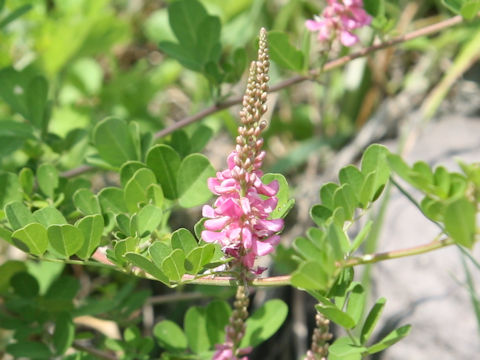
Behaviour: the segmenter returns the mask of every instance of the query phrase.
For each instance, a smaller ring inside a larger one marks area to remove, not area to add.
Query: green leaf
[[[147,189],[150,185],[156,183],[156,179],[154,173],[150,169],[146,168],[138,169],[133,176],[127,183],[124,190],[124,197],[127,208],[129,212],[134,213],[138,211],[140,203],[147,203],[147,194],[146,196]]]
[[[74,193],[73,198],[73,202],[76,208],[81,212],[86,215],[92,215],[101,213],[100,206],[97,197],[88,189],[79,189]]]
[[[292,285],[296,287],[308,290],[326,290],[329,280],[330,274],[327,273],[323,266],[319,262],[315,261],[308,261],[301,264],[299,268],[292,274],[291,281]]]
[[[195,0],[174,1],[168,8],[168,14],[170,26],[173,32],[181,45],[186,48],[195,48],[203,34],[199,30],[199,26],[201,23],[208,15],[201,3]]]
[[[305,259],[314,261],[319,259],[322,257],[322,253],[320,249],[311,241],[309,239],[302,237],[300,237],[294,240],[294,247],[297,252]]]
[[[114,187],[106,187],[99,192],[97,196],[103,213],[111,212],[114,214],[124,213],[128,212],[127,205],[126,207],[124,196],[124,192],[122,189]]]
[[[198,59],[199,63],[204,64],[204,65],[210,62],[214,63],[218,62],[221,51],[220,37],[221,29],[221,24],[220,19],[216,16],[206,16],[199,25],[198,29],[201,30],[201,36],[199,36],[197,42],[194,55]]]
[[[192,234],[188,229],[181,228],[172,233],[171,239],[172,249],[182,249],[186,255],[187,254],[198,246],[197,242]]]
[[[213,131],[210,127],[200,124],[193,133],[190,138],[190,150],[193,154],[194,153],[202,151],[207,144],[208,142],[211,138],[213,134]]]
[[[46,129],[46,123],[45,125],[46,117],[47,100],[48,92],[48,83],[46,79],[42,76],[35,76],[29,83],[26,89],[25,97],[26,101],[26,105],[28,109],[29,115],[28,120],[39,129]]]
[[[55,330],[53,336],[53,343],[56,350],[56,355],[63,355],[69,349],[73,342],[75,334],[75,326],[72,319],[70,314],[66,313],[62,313],[56,318],[55,325]]]
[[[316,310],[321,313],[330,320],[335,323],[345,328],[350,329],[354,327],[356,323],[354,319],[348,314],[344,312],[337,307],[332,303],[327,300],[326,299],[326,303],[321,303],[315,306]]]
[[[140,210],[137,215],[137,225],[138,231],[140,236],[144,236],[147,233],[153,233],[160,224],[163,216],[163,211],[159,208],[150,204],[148,204]]]
[[[276,196],[278,200],[277,206],[271,214],[270,217],[272,219],[284,218],[292,208],[294,206],[295,200],[291,196],[289,187],[286,178],[282,174],[268,173],[262,177],[262,181],[266,184],[269,184],[273,181],[278,181],[279,187],[278,192]]]
[[[187,208],[203,204],[211,198],[212,194],[208,188],[207,183],[208,178],[215,176],[215,170],[206,157],[200,154],[191,154],[182,161],[177,173],[177,186],[179,197],[179,204],[183,207]]]
[[[390,167],[391,171],[392,171],[401,177],[405,180],[411,182],[410,175],[411,171],[410,167],[406,164],[402,157],[397,154],[388,154],[387,157],[387,161]]]
[[[149,248],[149,253],[155,265],[159,268],[161,268],[161,265],[163,261],[172,251],[171,247],[165,243],[164,242],[156,241]]]
[[[125,254],[125,258],[133,264],[146,272],[165,284],[169,286],[169,281],[166,275],[153,263],[145,257],[141,255],[136,253],[131,252]]]
[[[0,192],[0,210],[8,203],[14,201],[21,201],[23,198],[22,189],[17,175],[12,173],[2,172],[0,170],[0,189],[3,189]]]
[[[374,181],[373,190],[370,197],[370,201],[375,200],[379,195],[379,191],[384,187],[388,180],[390,175],[390,170],[386,158],[390,153],[386,147],[378,144],[373,144],[368,147],[365,151],[362,157],[361,168],[362,174],[366,177],[373,172],[376,176],[368,181]],[[368,179],[365,179],[365,183],[368,180]],[[364,205],[366,203],[361,203]]]
[[[473,204],[465,198],[461,198],[454,201],[448,205],[445,211],[444,219],[446,230],[456,243],[471,249],[475,240],[474,236],[476,231],[476,211]]]
[[[181,282],[182,277],[185,273],[184,263],[185,259],[185,253],[180,249],[175,249],[163,260],[162,265],[162,269],[165,274],[169,280],[176,282]]]
[[[85,239],[81,247],[76,253],[81,259],[86,260],[90,258],[93,253],[100,244],[101,239],[104,227],[104,221],[103,217],[99,214],[95,215],[90,215],[83,218],[79,220],[75,226],[82,231]]]
[[[288,34],[278,31],[270,31],[267,35],[268,40],[268,44],[270,51],[270,56],[272,60],[280,66],[291,70],[300,71],[303,69],[304,56],[303,56],[302,52],[289,43]]]
[[[20,229],[15,231],[12,235],[12,239],[18,239],[28,247],[29,253],[40,256],[47,250],[48,244],[47,230],[43,225],[36,223],[31,223]]]
[[[32,4],[24,4],[14,10],[0,21],[0,29],[4,28],[6,26],[11,22],[15,20],[27,12],[32,8]]]
[[[17,343],[9,344],[6,348],[7,353],[17,358],[38,359],[52,359],[52,354],[49,349],[45,344],[37,342],[23,340]]]
[[[184,327],[189,347],[194,353],[198,354],[205,351],[209,349],[211,344],[210,345],[209,338],[207,332],[206,313],[205,309],[197,306],[193,306],[188,309],[185,315],[184,322]]]
[[[123,187],[125,187],[128,181],[132,178],[136,171],[142,168],[146,168],[146,165],[139,161],[128,161],[121,166],[120,171],[120,181]]]
[[[352,186],[348,184],[344,184],[335,191],[334,196],[334,204],[335,208],[339,208],[339,207],[343,208],[344,212],[345,220],[352,220],[355,212],[355,209],[358,203],[354,190]]]
[[[153,333],[160,345],[170,351],[184,351],[187,347],[187,339],[184,333],[180,327],[175,323],[169,320],[163,320],[154,326]]]
[[[367,12],[374,17],[378,17],[377,16],[382,14],[382,11],[384,7],[384,0],[364,0],[364,7]]]
[[[282,300],[276,299],[268,301],[248,318],[246,322],[246,330],[244,338],[242,340],[240,347],[250,346],[255,347],[269,338],[279,329],[287,317],[288,311],[288,307]]]
[[[360,320],[362,316],[365,305],[366,300],[366,296],[365,291],[363,287],[360,283],[352,283],[353,287],[349,294],[347,307],[346,312],[353,320],[356,325]]]
[[[323,185],[320,190],[320,197],[323,205],[328,208],[332,210],[334,209],[334,202],[333,198],[335,192],[339,187],[340,186],[334,183],[328,183],[324,185]]]
[[[470,20],[474,19],[476,17],[480,10],[480,0],[472,0],[470,1],[464,2],[461,7],[460,13],[465,19]]]
[[[11,202],[5,206],[5,214],[9,222],[12,229],[17,230],[31,223],[36,222],[34,217],[31,213],[27,206],[23,202],[17,201],[13,201],[15,202]]]
[[[9,286],[11,278],[17,273],[27,271],[27,267],[23,261],[9,260],[0,265],[0,274],[3,274],[0,278],[0,292],[7,290]]]
[[[436,193],[439,197],[443,198],[447,198],[449,194],[450,186],[451,178],[450,180],[450,175],[446,168],[442,166],[438,166],[435,170],[433,177]]]
[[[38,184],[41,191],[47,196],[52,199],[53,199],[55,189],[59,186],[59,177],[58,170],[51,164],[46,163],[39,166],[36,173],[37,177]]]
[[[329,360],[333,356],[335,360],[345,359],[346,360],[361,360],[362,358],[361,354],[367,350],[365,347],[355,345],[349,337],[341,337],[336,339],[334,343],[329,346]]]
[[[332,213],[331,209],[323,205],[317,204],[312,207],[310,211],[310,215],[312,219],[318,226],[322,227],[326,225],[327,220],[331,217],[333,213]]]
[[[125,261],[124,256],[127,253],[136,251],[138,243],[138,239],[133,237],[128,237],[128,238],[116,242],[114,249],[115,258],[120,264],[124,265]]]
[[[378,299],[371,309],[366,318],[361,331],[360,340],[362,344],[365,344],[369,339],[372,334],[375,327],[380,317],[386,302],[386,299],[382,297],[382,298]]]
[[[460,13],[462,6],[462,4],[466,1],[464,0],[442,0],[442,4],[455,13],[458,14]]]
[[[330,243],[334,252],[335,258],[337,260],[343,259],[344,255],[348,252],[351,247],[350,242],[344,230],[343,229],[343,225],[338,225],[333,223],[328,227],[327,238],[328,242]]]
[[[20,171],[19,176],[19,181],[24,192],[28,195],[32,193],[34,187],[35,179],[33,171],[29,168],[24,168]]]
[[[209,341],[210,344],[218,344],[223,342],[225,338],[225,327],[229,322],[229,318],[231,314],[232,310],[227,302],[218,300],[214,300],[207,305],[206,310],[206,328]]]
[[[198,72],[202,71],[202,64],[197,61],[190,48],[186,48],[176,43],[168,41],[161,41],[159,44],[159,48],[167,55],[174,58],[178,61],[185,67],[194,71]]]
[[[215,252],[215,245],[211,244],[206,244],[195,248],[188,253],[186,258],[185,267],[189,274],[196,274],[207,264],[211,261],[214,256]]]
[[[402,339],[408,335],[411,329],[411,325],[405,325],[399,328],[398,328],[390,333],[377,343],[369,347],[368,347],[367,351],[370,355],[381,351],[391,346]]]
[[[24,145],[25,141],[30,139],[34,140],[35,139],[33,126],[27,123],[22,122],[10,121],[1,121],[0,132],[0,156],[8,156]]]
[[[165,145],[157,145],[150,149],[147,154],[146,161],[148,167],[153,170],[154,173],[158,182],[161,186],[164,194],[166,198],[173,200],[178,197],[176,181],[178,172],[181,162],[179,154],[169,146]]]
[[[10,281],[10,284],[13,288],[15,293],[19,295],[24,298],[35,298],[39,293],[39,285],[36,279],[30,274],[26,272],[21,272],[14,274]]]
[[[38,210],[33,213],[33,215],[36,221],[47,227],[51,225],[57,225],[68,224],[63,214],[59,210],[52,206],[48,206]]]
[[[110,164],[116,167],[120,167],[124,163],[130,160],[138,160],[137,155],[138,151],[126,121],[111,117],[103,120],[94,127],[93,134],[93,141],[101,158]]]
[[[67,258],[79,251],[84,243],[84,239],[83,232],[77,228],[72,225],[67,224],[65,225],[53,225],[49,226],[47,230],[48,236],[49,241],[54,250],[55,250],[65,257]]]
[[[364,180],[364,176],[361,171],[356,168],[356,167],[352,165],[348,165],[340,170],[339,175],[339,180],[342,185],[349,184],[353,190],[354,194],[359,194],[362,188]]]
[[[161,186],[157,184],[152,184],[147,188],[147,192],[146,197],[147,195],[147,201],[160,208],[164,205],[165,199]]]

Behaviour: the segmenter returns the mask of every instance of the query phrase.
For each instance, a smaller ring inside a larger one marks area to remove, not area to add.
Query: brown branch
[[[330,71],[340,67],[353,60],[367,55],[376,51],[390,47],[422,36],[427,36],[448,28],[459,24],[463,22],[462,16],[456,16],[394,38],[384,42],[370,46],[353,53],[328,62],[324,65],[323,69],[314,69],[310,71],[308,75],[297,75],[280,82],[270,88],[270,92],[275,92],[318,76],[321,72]],[[169,127],[161,130],[154,134],[155,139],[163,137],[170,134],[175,131],[202,119],[207,116],[235,105],[240,104],[242,100],[242,96],[235,96],[223,102],[212,105],[195,114],[185,117]],[[83,165],[79,167],[62,173],[62,176],[68,178],[77,176],[93,169],[93,167],[87,165]]]
[[[79,342],[73,342],[72,347],[78,350],[83,351],[100,359],[105,360],[118,360],[116,356],[106,352],[80,344]]]

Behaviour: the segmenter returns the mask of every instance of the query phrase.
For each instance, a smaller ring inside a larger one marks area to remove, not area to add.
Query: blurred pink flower
[[[225,343],[227,344],[222,344],[216,345],[216,350],[217,350],[214,354],[212,358],[212,360],[248,360],[248,356],[244,356],[240,358],[234,355],[233,352],[233,343]],[[247,347],[249,348],[239,349],[238,348],[237,353],[241,355],[245,355],[252,351],[252,347]]]
[[[356,29],[370,24],[372,19],[363,8],[363,0],[328,0],[328,6],[324,9],[321,17],[317,17],[313,20],[307,20],[305,24],[308,29],[313,32],[318,32],[317,37],[319,41],[327,41],[339,36],[340,42],[345,46],[351,46],[357,43],[359,39],[352,31]]]

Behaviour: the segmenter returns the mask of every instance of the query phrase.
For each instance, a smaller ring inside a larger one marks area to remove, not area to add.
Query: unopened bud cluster
[[[321,314],[317,313],[315,318],[316,320],[316,327],[313,332],[311,349],[307,351],[306,360],[327,360],[328,350],[328,341],[332,339],[333,335],[329,331],[329,325],[330,321]]]
[[[247,86],[242,103],[243,107],[240,113],[240,118],[241,124],[238,129],[239,134],[236,139],[236,144],[234,162],[236,166],[232,172],[232,176],[236,179],[241,182],[244,187],[251,186],[255,180],[255,176],[254,172],[260,169],[266,152],[261,151],[263,144],[262,131],[267,127],[267,122],[261,118],[267,110],[266,103],[268,91],[269,71],[269,62],[268,49],[266,35],[266,31],[263,27],[260,32],[259,42],[258,59],[251,63]]]
[[[251,352],[251,347],[240,349],[238,348],[245,333],[246,327],[245,322],[248,316],[248,311],[249,299],[243,286],[238,286],[234,305],[234,309],[230,317],[229,322],[225,329],[226,335],[224,344],[216,345],[217,350],[212,359],[213,360],[248,360],[248,357],[244,356]]]
[[[211,191],[218,196],[213,206],[205,205],[202,211],[203,216],[209,219],[204,223],[205,229],[202,233],[202,240],[220,244],[225,254],[236,259],[231,265],[241,264],[244,268],[258,274],[265,270],[260,268],[254,269],[255,257],[270,254],[281,239],[277,234],[283,227],[283,219],[271,219],[270,216],[277,206],[278,200],[276,196],[279,189],[278,181],[274,181],[269,184],[264,184],[261,178],[263,174],[260,169],[266,152],[262,151],[263,139],[260,133],[266,128],[266,122],[261,117],[266,111],[266,106],[269,63],[266,30],[262,29],[260,33],[258,59],[251,64],[247,88],[243,100],[243,107],[240,113],[241,124],[238,130],[239,134],[236,140],[236,146],[227,159],[228,168],[216,174],[217,177],[208,179],[208,186]]]

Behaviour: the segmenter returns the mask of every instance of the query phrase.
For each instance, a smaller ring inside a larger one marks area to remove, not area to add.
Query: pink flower
[[[370,24],[372,19],[363,8],[363,4],[362,0],[328,0],[328,4],[322,13],[322,17],[315,17],[315,20],[307,20],[305,24],[308,30],[318,33],[317,37],[319,41],[328,41],[338,36],[341,43],[345,46],[351,46],[357,43],[359,39],[352,31],[356,29]]]
[[[233,354],[233,344],[229,343],[225,343],[227,344],[220,344],[215,346],[217,350],[214,355],[213,354],[212,360],[248,360],[248,356],[244,356],[240,358]],[[239,349],[238,348],[237,353],[240,355],[245,355],[251,352],[252,348],[248,347],[249,348]]]
[[[225,254],[239,259],[247,269],[253,270],[254,262],[257,256],[263,256],[272,252],[281,238],[275,234],[282,230],[284,224],[282,219],[269,219],[278,202],[276,195],[279,187],[277,180],[265,185],[261,179],[262,173],[259,169],[265,152],[261,151],[254,162],[255,166],[250,171],[246,171],[238,165],[239,161],[237,153],[233,151],[227,159],[228,169],[217,173],[217,177],[208,179],[208,187],[214,194],[219,195],[213,206],[205,205],[202,210],[203,216],[207,218],[204,224],[205,229],[202,233],[202,239],[207,242],[220,244]]]

